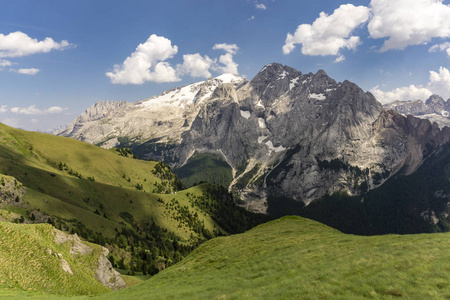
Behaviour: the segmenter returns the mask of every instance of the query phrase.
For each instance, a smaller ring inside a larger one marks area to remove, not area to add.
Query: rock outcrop
[[[102,252],[99,257],[97,266],[94,271],[95,273],[95,278],[105,286],[113,290],[116,290],[127,287],[125,283],[118,272],[113,268],[111,263],[107,258],[109,250],[103,247],[102,248]],[[55,237],[55,242],[58,244],[69,243],[70,250],[70,254],[76,256],[81,256],[92,253],[94,249],[79,238],[77,234],[68,234],[56,229],[54,229],[53,233]],[[62,269],[69,273],[73,274],[69,264],[67,262],[60,254],[54,253],[56,255],[60,258]],[[49,254],[53,254],[51,250],[49,250]]]

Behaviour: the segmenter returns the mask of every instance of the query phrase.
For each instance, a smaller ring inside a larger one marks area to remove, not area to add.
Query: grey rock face
[[[201,100],[186,102],[179,112],[181,119],[166,128],[172,128],[171,132],[154,130],[155,125],[147,127],[153,133],[151,142],[142,156],[149,157],[158,149],[158,157],[176,167],[183,165],[195,152],[210,152],[220,154],[233,169],[234,179],[229,188],[244,200],[247,208],[257,211],[266,212],[268,197],[285,197],[308,203],[324,194],[342,190],[357,194],[382,184],[388,177],[402,169],[409,173],[413,172],[433,149],[450,140],[449,130],[440,130],[436,124],[410,116],[406,117],[393,111],[386,111],[371,93],[366,93],[353,83],[346,81],[338,83],[321,70],[314,74],[304,74],[287,66],[271,64],[266,66],[250,81],[226,82],[216,83],[209,81],[198,84],[203,86],[195,90],[194,100],[202,93]],[[426,105],[426,109],[439,109],[443,103],[434,96]],[[168,149],[161,142],[163,138],[173,141]],[[128,124],[132,123],[133,113],[126,113]],[[164,122],[165,115],[159,115],[160,122]]]
[[[95,272],[96,278],[105,286],[113,290],[121,289],[126,287],[126,284],[118,272],[112,267],[111,262],[107,258],[108,253],[109,253],[108,249],[104,248],[103,254],[99,257],[98,266]]]

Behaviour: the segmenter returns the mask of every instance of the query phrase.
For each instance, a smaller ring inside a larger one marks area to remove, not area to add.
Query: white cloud
[[[44,111],[50,114],[56,114],[61,113],[66,110],[67,110],[67,108],[63,108],[58,106],[53,106]]]
[[[369,19],[369,9],[364,6],[355,6],[351,4],[345,4],[334,10],[333,14],[329,15],[322,11],[316,20],[311,24],[300,24],[293,35],[288,32],[283,49],[283,54],[289,54],[294,50],[297,44],[302,44],[301,51],[303,55],[339,55],[339,51],[344,48],[355,50],[360,43],[360,38],[357,36],[351,36],[351,34],[356,28]]]
[[[68,109],[66,108],[62,108],[58,106],[53,106],[47,109],[43,110],[40,109],[35,106],[37,105],[30,105],[32,106],[22,108],[20,107],[14,107],[10,109],[11,112],[16,114],[31,115],[55,114],[58,114]]]
[[[256,3],[255,5],[257,9],[259,9],[266,10],[267,8],[264,4],[260,3]]]
[[[430,47],[428,51],[430,52],[445,51],[446,51],[448,57],[450,58],[450,42],[445,42],[445,43],[433,45],[434,46]]]
[[[1,122],[9,126],[17,128],[20,126],[20,120],[16,118],[6,118],[1,121]]]
[[[250,21],[255,19],[255,16],[251,16],[248,20],[247,18],[247,21]]]
[[[235,55],[237,52],[239,48],[236,44],[230,44],[222,43],[220,44],[216,44],[213,46],[213,50],[223,50],[230,54]]]
[[[18,32],[13,32],[7,35],[0,34],[0,57],[20,57],[38,53],[45,53],[49,52],[53,50],[63,50],[71,46],[72,46],[68,41],[64,40],[59,43],[54,41],[52,38],[47,37],[41,41],[36,40],[38,39],[33,39],[23,32],[17,31]]]
[[[34,105],[24,108],[16,107],[11,108],[11,112],[13,113],[20,114],[31,115],[42,114],[42,111],[39,109]]]
[[[429,89],[433,91],[433,93],[435,93],[447,99],[450,98],[450,71],[446,68],[441,66],[438,73],[434,71],[430,71],[430,81],[428,84]]]
[[[397,88],[391,91],[385,92],[379,89],[379,86],[373,87],[370,91],[375,97],[379,101],[383,104],[398,100],[402,101],[413,100],[425,100],[433,93],[428,89],[424,87],[420,86],[410,85],[411,86]]]
[[[9,61],[4,59],[0,59],[0,69],[2,69],[4,67],[8,66],[12,66],[13,64],[13,63]]]
[[[345,60],[345,56],[343,55],[338,56],[335,60],[334,63],[339,63],[344,61]]]
[[[213,69],[224,73],[239,74],[238,71],[238,65],[233,59],[233,55],[236,54],[239,49],[239,47],[235,44],[228,44],[225,43],[221,44],[215,44],[213,47],[214,50],[223,50],[227,52],[226,54],[222,55],[219,57],[219,61],[222,65],[213,66]]]
[[[201,77],[208,78],[212,76],[211,71],[226,73],[238,74],[238,65],[233,59],[233,55],[236,54],[239,48],[236,44],[229,44],[223,43],[221,44],[216,44],[213,46],[213,50],[222,50],[226,52],[225,54],[213,59],[207,56],[201,56],[200,53],[183,55],[183,64],[177,65],[177,70],[179,75],[188,74],[193,77]]]
[[[430,73],[429,82],[425,86],[419,85],[409,85],[411,86],[397,88],[391,91],[385,92],[380,90],[378,86],[374,87],[369,91],[382,103],[386,103],[391,102],[397,100],[403,101],[410,100],[426,100],[429,96],[433,94],[437,94],[445,98],[450,98],[450,71],[446,68],[440,66],[439,73],[431,70]]]
[[[31,75],[35,75],[40,72],[40,69],[34,68],[23,68],[19,69],[10,69],[11,72],[19,73],[20,74]]]
[[[0,113],[4,113],[8,111],[7,106],[8,105],[3,105],[1,106],[0,107]]]
[[[371,0],[372,18],[367,26],[371,37],[376,39],[381,38],[387,38],[380,51],[386,51],[392,49],[403,49],[410,45],[415,45],[424,44],[436,37],[443,38],[450,37],[450,7],[442,3],[444,0],[394,0],[390,1],[384,0]]]
[[[224,73],[239,74],[238,71],[238,65],[237,63],[233,61],[233,57],[230,53],[226,53],[226,54],[219,57],[219,61],[225,66],[220,66],[219,65],[218,70],[220,70]]]
[[[166,60],[173,57],[178,52],[178,48],[176,45],[172,46],[171,41],[164,37],[153,34],[149,37],[145,43],[138,45],[135,51],[130,56],[126,58],[122,65],[115,65],[113,72],[107,72],[106,76],[110,77],[111,82],[115,84],[142,84],[146,82],[173,82],[180,81],[175,70]]]
[[[209,70],[215,63],[212,59],[207,56],[202,57],[199,53],[191,54],[183,55],[183,64],[177,66],[177,70],[181,75],[188,74],[193,77],[201,77],[208,78],[212,76]]]

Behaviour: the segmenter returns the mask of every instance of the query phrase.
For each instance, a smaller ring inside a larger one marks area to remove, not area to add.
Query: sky
[[[85,110],[99,100],[139,101],[156,95],[168,89],[201,81],[227,73],[239,74],[250,80],[267,64],[275,62],[290,66],[304,73],[315,72],[322,68],[331,77],[338,81],[350,80],[371,93],[382,103],[398,100],[425,100],[434,93],[450,99],[450,1],[436,0],[228,0],[167,1],[121,0],[0,0],[0,122],[22,129],[46,131],[71,122]]]

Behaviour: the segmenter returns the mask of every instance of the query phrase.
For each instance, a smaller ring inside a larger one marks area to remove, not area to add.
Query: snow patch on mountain
[[[324,94],[320,93],[312,93],[308,95],[309,98],[319,100],[325,100],[326,98],[326,96]]]
[[[262,129],[266,128],[265,120],[262,118],[258,118],[258,122],[259,128],[263,128]]]
[[[275,151],[273,152],[277,153],[285,150],[287,149],[281,145],[277,147],[274,147],[273,142],[270,140],[265,143],[268,147],[269,148],[269,152]]]
[[[241,116],[247,119],[249,119],[251,115],[249,111],[240,110],[240,112]]]

